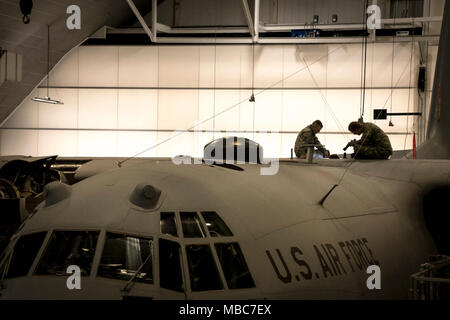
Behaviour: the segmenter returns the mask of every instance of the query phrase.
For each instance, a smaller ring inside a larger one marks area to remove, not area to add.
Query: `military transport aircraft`
[[[11,239],[0,259],[0,299],[120,299],[134,297],[156,299],[387,299],[408,298],[410,277],[431,254],[449,254],[450,248],[448,197],[450,193],[450,135],[450,90],[438,90],[449,83],[450,25],[450,7],[446,5],[436,71],[427,142],[416,151],[420,160],[316,160],[311,164],[303,160],[281,159],[276,175],[261,175],[261,169],[268,166],[252,160],[248,155],[251,149],[261,150],[260,146],[248,140],[242,145],[246,151],[241,163],[220,163],[221,157],[205,158],[197,164],[174,164],[172,159],[133,159],[118,166],[115,159],[88,162],[75,172],[74,180],[81,180],[71,186],[55,180],[44,187],[45,200],[28,216]],[[381,276],[380,287],[369,287],[367,267],[377,265]],[[234,137],[225,141],[237,142]]]

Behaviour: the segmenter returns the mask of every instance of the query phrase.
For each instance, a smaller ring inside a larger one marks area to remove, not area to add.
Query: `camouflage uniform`
[[[298,135],[296,139],[294,152],[299,159],[302,155],[306,157],[307,151],[307,147],[301,147],[302,145],[307,144],[316,144],[321,145],[320,141],[318,139],[315,134],[312,130],[310,126],[308,126],[302,130]],[[317,147],[318,150],[323,154],[324,154],[326,150],[324,147],[320,146],[321,147]]]
[[[392,154],[392,147],[390,141],[388,137],[379,127],[374,124],[370,123],[364,123],[363,126],[362,135],[361,139],[355,142],[354,147],[355,154],[355,158],[360,159],[385,159],[389,158]]]

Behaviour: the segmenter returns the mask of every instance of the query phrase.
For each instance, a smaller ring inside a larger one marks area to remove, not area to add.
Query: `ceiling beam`
[[[248,28],[253,40],[255,41],[255,30],[252,17],[250,11],[249,6],[247,0],[241,0],[245,17],[247,22]]]
[[[260,24],[259,18],[260,4],[260,0],[255,0],[254,17],[255,38],[255,41],[258,42],[259,38],[259,22]]]
[[[147,24],[137,8],[132,0],[126,0],[129,6],[133,12],[143,28],[149,37],[152,42],[156,42],[156,38],[152,32],[149,28]],[[151,0],[154,2],[155,2],[155,0]],[[153,11],[152,16],[154,13]]]
[[[157,9],[158,3],[157,5],[157,0],[152,0],[152,29],[154,38],[154,42],[157,42],[157,30],[158,32],[157,25]]]

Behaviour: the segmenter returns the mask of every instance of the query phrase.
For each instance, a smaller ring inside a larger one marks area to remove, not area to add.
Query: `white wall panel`
[[[375,120],[373,118],[373,109],[388,109],[388,112],[391,108],[391,102],[394,101],[390,99],[392,98],[391,93],[392,91],[389,89],[373,89],[375,90],[370,90],[371,92],[371,97],[370,101],[367,101],[368,110],[370,110],[368,114],[366,114],[366,117],[371,120]]]
[[[324,125],[324,131],[343,131],[347,132],[348,124],[353,121],[357,121],[360,114],[360,98],[361,90],[327,90],[327,99],[329,106],[326,110],[326,121]]]
[[[76,129],[78,125],[77,122],[78,118],[78,89],[55,89],[51,88],[49,92],[51,98],[57,100],[61,101],[65,104],[61,105],[57,104],[35,103],[39,110],[39,128],[72,128]],[[38,89],[39,96],[44,97],[46,94],[46,89]]]
[[[264,46],[257,45],[255,48],[255,87],[260,87],[264,88],[271,87],[280,88],[282,87],[283,71],[283,46],[279,45],[269,46]]]
[[[118,86],[118,47],[102,46],[81,46],[79,49],[79,86]]]
[[[199,48],[195,46],[183,46],[181,50],[180,47],[168,46],[159,47],[159,87],[197,87],[199,82]]]
[[[117,133],[110,131],[78,131],[78,156],[111,157],[117,156]]]
[[[255,133],[255,135],[254,140],[258,143],[263,146],[263,157],[266,158],[278,158],[281,150],[281,135],[277,133]]]
[[[77,47],[70,51],[52,70],[50,74],[50,85],[65,86],[77,86],[78,84],[79,69],[78,56],[79,48]],[[45,83],[46,86],[46,80]]]
[[[305,88],[315,88],[315,81],[319,87],[326,87],[327,82],[328,45],[309,46],[307,45],[297,46],[286,46],[284,49],[283,60],[283,87],[288,88],[304,87]]]
[[[361,45],[329,45],[329,52],[333,52],[328,56],[327,75],[327,83],[328,87],[357,87],[361,86]],[[337,46],[339,49],[335,50]]]
[[[294,149],[296,140],[297,134],[282,134],[281,137],[281,142],[280,157],[283,158],[290,158],[291,154],[290,152],[291,148]],[[295,153],[293,150],[293,156],[295,159]]]
[[[98,90],[86,89],[79,89],[79,128],[100,128],[102,129],[117,128],[117,90],[105,89]]]
[[[240,67],[240,88],[251,88],[256,86],[256,82],[252,77],[257,74],[253,72],[253,50],[252,46],[241,46],[240,49],[241,54]],[[256,49],[255,53],[256,54]],[[256,63],[255,66],[256,68]]]
[[[41,155],[57,155],[63,157],[71,157],[78,156],[78,132],[74,130],[73,131],[59,130],[41,130],[39,133],[38,147],[39,145],[38,154]]]
[[[5,123],[5,127],[24,128],[38,128],[38,103],[31,100],[31,99],[39,95],[36,89],[30,96],[30,97],[25,99],[13,113],[9,119]]]
[[[157,157],[173,157],[177,155],[192,155],[199,151],[195,149],[195,142],[194,135],[188,132],[185,132],[181,134],[178,132],[158,132],[158,143],[163,143],[154,149]]]
[[[413,135],[411,134],[409,135],[388,135],[389,138],[392,146],[394,150],[411,150],[412,148],[412,143]]]
[[[268,90],[259,95],[258,94],[255,104],[255,130],[274,131],[280,131],[282,126],[282,116],[283,98],[283,94],[282,90]]]
[[[1,135],[1,143],[0,143],[2,155],[14,155],[37,156],[38,154],[38,131],[34,130],[2,130]]]
[[[157,144],[157,132],[124,132],[120,131],[122,132],[117,132],[117,157],[130,157],[134,156],[139,153],[138,157],[152,157],[156,156],[156,152],[153,146]],[[147,150],[149,148],[153,149]],[[148,151],[143,152],[144,150]]]
[[[239,130],[249,131],[253,131],[253,126],[254,112],[256,112],[256,102],[250,102],[249,100],[251,96],[252,92],[251,90],[239,90],[239,103],[240,101],[239,108]],[[259,100],[261,95],[259,94],[260,90],[255,91],[255,99]]]
[[[282,131],[299,131],[317,119],[323,119],[324,115],[324,104],[322,98],[317,90],[284,90],[283,105],[283,117],[282,122],[283,124]]]
[[[367,58],[367,72],[366,83],[373,87],[390,87],[392,81],[394,87],[397,80],[397,78],[391,79],[392,71],[392,44],[388,43],[379,43],[374,46],[372,45],[368,45]],[[360,57],[357,61],[361,61]]]
[[[415,69],[417,62],[416,58],[418,51],[415,46],[412,47],[410,43],[395,43],[394,60],[394,87],[409,87],[410,85],[415,86],[417,83],[417,75]]]
[[[215,112],[216,116],[215,121],[215,130],[239,130],[239,126],[240,122],[239,118],[240,114],[239,108],[240,106],[240,96],[239,91],[235,90],[215,90]],[[227,110],[226,112],[223,110]]]
[[[124,87],[157,87],[158,83],[158,48],[153,46],[149,47],[119,47],[119,86]]]
[[[215,94],[214,90],[198,90],[198,100],[199,98],[198,107],[198,121],[202,123],[196,128],[202,130],[213,130],[213,122],[212,118],[214,114],[214,102]]]
[[[221,136],[220,134],[214,134],[210,132],[198,132],[192,135],[194,136],[193,140],[193,151],[191,155],[194,157],[203,157],[203,150],[205,145],[217,138]]]
[[[233,87],[235,88],[240,86],[241,79],[241,53],[240,46],[218,46],[216,53],[216,87]]]
[[[156,129],[158,126],[158,90],[129,89],[118,90],[118,127],[120,129]]]
[[[173,129],[182,130],[187,129],[196,124],[198,117],[198,90],[159,90],[158,109],[158,129]]]
[[[217,51],[217,47],[209,46],[199,46],[199,81],[198,83],[199,87],[214,87],[215,71],[215,60]]]

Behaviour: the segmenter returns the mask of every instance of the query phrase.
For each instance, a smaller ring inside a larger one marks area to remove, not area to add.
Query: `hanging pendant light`
[[[47,51],[47,94],[45,98],[37,97],[36,97],[31,100],[38,102],[48,103],[53,104],[63,104],[63,102],[56,100],[51,99],[49,95],[49,82],[50,62],[50,57],[49,59],[50,51],[50,27],[48,24],[47,27],[48,42]]]

